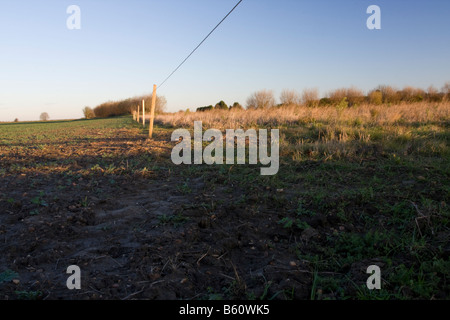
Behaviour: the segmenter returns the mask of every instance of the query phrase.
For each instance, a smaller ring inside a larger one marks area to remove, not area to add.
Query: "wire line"
[[[240,0],[231,10],[214,28],[200,43],[177,67],[158,87],[160,87],[177,71],[193,54],[209,37],[227,18],[239,5],[243,0]]]

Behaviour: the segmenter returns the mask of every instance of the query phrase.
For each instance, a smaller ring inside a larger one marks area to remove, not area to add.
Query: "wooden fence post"
[[[145,101],[143,98],[142,103],[142,109],[143,121],[142,121],[144,128],[145,126]]]
[[[137,109],[137,120],[136,120],[139,124],[140,116],[140,107],[138,104]]]
[[[156,93],[157,85],[154,85],[153,87],[152,102],[150,114],[149,132],[149,136],[150,140],[152,138],[153,130],[154,119],[156,100]]]

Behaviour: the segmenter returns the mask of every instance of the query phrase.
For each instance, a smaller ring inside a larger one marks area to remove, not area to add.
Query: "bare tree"
[[[166,97],[157,95],[156,97],[155,108],[155,113],[157,114],[164,113],[167,103]],[[152,100],[152,96],[150,95],[144,97],[145,103],[147,107],[148,105],[148,109],[149,111],[151,106]]]
[[[364,102],[365,96],[363,92],[359,89],[355,87],[352,87],[348,88],[343,88],[337,89],[333,91],[329,94],[330,98],[334,103],[338,103],[344,100],[345,98],[348,102],[349,106],[358,105]]]
[[[427,94],[429,95],[433,95],[438,94],[438,90],[433,86],[429,86],[427,89]]]
[[[269,108],[274,106],[275,104],[275,100],[274,96],[273,91],[269,90],[262,90],[252,94],[247,100],[247,109]]]
[[[396,103],[400,102],[400,96],[397,89],[391,86],[385,85],[380,85],[375,89],[378,90],[382,93],[383,104],[384,103]]]
[[[442,88],[442,92],[446,94],[449,94],[450,92],[450,82],[446,82],[444,86]]]
[[[50,119],[49,114],[47,112],[43,112],[42,114],[41,112],[40,119],[42,121],[46,121]]]
[[[165,112],[166,107],[167,103],[167,101],[165,97],[163,96],[157,96],[156,101],[155,108],[155,112],[157,113],[161,113]]]
[[[430,102],[443,102],[441,101],[445,98],[445,94],[444,93],[440,93],[434,86],[429,86],[426,91],[426,100]]]
[[[87,106],[84,108],[83,109],[83,113],[85,118],[87,119],[91,119],[95,117],[95,114],[93,109]]]
[[[313,88],[311,89],[304,89],[302,93],[301,102],[305,105],[311,107],[317,106],[319,102],[319,95],[318,90],[317,88]]]
[[[446,82],[444,86],[442,87],[442,91],[445,96],[445,100],[448,101],[450,100],[450,82]]]
[[[401,100],[407,102],[418,102],[422,101],[426,93],[423,89],[417,88],[410,86],[405,86],[399,93],[401,97]]]
[[[286,106],[293,105],[298,105],[300,102],[300,97],[298,93],[294,90],[283,90],[280,96],[280,98],[281,104]]]

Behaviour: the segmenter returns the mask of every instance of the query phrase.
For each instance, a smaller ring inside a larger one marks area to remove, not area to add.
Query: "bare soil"
[[[34,170],[4,176],[0,190],[3,197],[0,219],[0,266],[15,273],[14,277],[0,284],[0,299],[15,299],[29,296],[40,299],[185,299],[254,298],[274,296],[285,298],[288,291],[292,298],[308,298],[312,272],[290,251],[291,233],[276,223],[280,219],[278,210],[259,207],[257,192],[250,196],[250,203],[235,205],[241,196],[246,192],[236,185],[233,193],[225,193],[219,183],[213,191],[202,178],[191,177],[186,185],[188,192],[179,189],[185,178],[180,176],[181,169],[167,163],[156,172],[126,174],[80,174],[80,178],[74,173],[69,180],[65,173]],[[119,134],[117,138],[67,145],[48,146],[45,153],[39,154],[32,148],[26,148],[26,164],[32,161],[64,163],[64,159],[76,159],[69,165],[76,173],[89,168],[103,152],[113,150],[131,157],[144,151],[151,153],[167,142],[167,136],[152,142],[131,135],[125,138]],[[67,290],[67,267],[71,265],[78,265],[81,269],[82,290]],[[11,154],[2,165],[9,166],[23,162],[21,154]],[[44,192],[42,202],[29,200],[39,196],[37,189]],[[305,238],[317,236],[312,233]]]

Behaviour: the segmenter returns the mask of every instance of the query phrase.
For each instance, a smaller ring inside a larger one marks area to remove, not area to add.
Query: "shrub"
[[[299,95],[296,91],[292,90],[283,90],[280,96],[281,105],[287,106],[292,105],[296,105],[300,104],[301,99]]]
[[[442,102],[444,98],[444,93],[437,92],[439,91],[431,85],[427,90],[426,94],[425,99],[430,102]]]
[[[383,102],[383,98],[382,93],[380,90],[376,90],[371,92],[370,92],[368,96],[369,103],[372,104],[377,105],[381,105]]]
[[[234,110],[242,110],[244,109],[242,105],[237,102],[236,102],[230,107],[230,111],[231,109]]]
[[[410,103],[419,102],[423,101],[425,96],[425,91],[419,88],[415,88],[410,86],[407,86],[402,90],[397,93],[400,95],[400,100],[406,102]]]
[[[320,99],[319,104],[319,106],[329,106],[333,104],[332,100],[329,98],[325,98],[327,97]]]
[[[345,97],[337,104],[336,109],[337,107],[338,111],[341,111],[347,108],[348,108],[349,104],[347,98]]]
[[[209,111],[214,109],[214,108],[211,104],[210,106],[200,107],[196,109],[196,112],[204,112]]]
[[[275,99],[273,93],[273,91],[267,90],[262,90],[252,94],[247,100],[247,109],[272,108],[275,104]]]
[[[329,94],[330,98],[333,102],[333,104],[339,104],[345,97],[348,102],[348,106],[355,106],[359,105],[363,103],[365,99],[365,97],[364,93],[360,90],[354,87],[350,87],[352,88],[344,88],[338,89],[334,91]]]
[[[227,105],[224,101],[221,101],[217,103],[214,108],[216,109],[227,110],[228,110],[228,106]]]
[[[136,97],[123,100],[119,101],[114,101],[106,102],[98,106],[94,109],[94,113],[96,117],[106,117],[119,116],[124,115],[131,114],[133,110],[136,110],[136,106],[142,105],[142,100],[145,100],[146,112],[149,112],[152,101],[152,95],[146,95],[144,96]],[[155,114],[159,114],[164,112],[167,102],[164,96],[160,96],[156,96],[155,110]]]
[[[442,92],[444,96],[444,100],[446,101],[450,101],[450,82],[446,82],[446,83],[442,88]]]
[[[312,88],[314,89],[304,89],[302,93],[301,101],[303,105],[305,105],[309,107],[315,107],[319,105],[320,105],[318,89],[316,88]]]
[[[388,103],[395,104],[399,103],[400,101],[400,96],[395,88],[392,87],[387,85],[379,85],[376,90],[380,91],[382,94],[383,99],[383,103],[388,104]]]
[[[95,117],[95,114],[93,109],[89,107],[85,107],[83,110],[83,114],[86,120],[87,119],[91,119]]]

